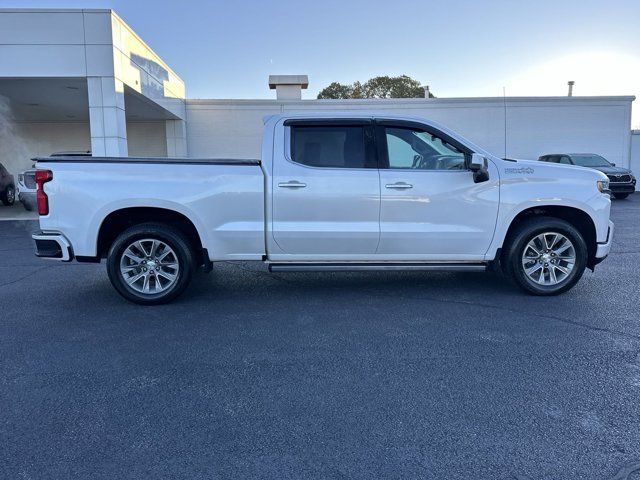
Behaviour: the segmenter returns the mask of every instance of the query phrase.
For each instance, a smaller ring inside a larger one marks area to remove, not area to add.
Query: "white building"
[[[544,153],[581,151],[598,153],[621,166],[630,166],[632,137],[630,128],[632,96],[598,97],[537,97],[364,100],[301,100],[301,91],[309,84],[306,75],[269,77],[269,87],[277,91],[275,100],[220,100],[186,99],[184,82],[114,12],[107,10],[0,9],[0,160],[13,174],[30,166],[32,157],[65,150],[91,150],[94,155],[123,156],[228,157],[259,158],[262,116],[283,111],[354,110],[362,109],[425,116],[451,127],[497,155],[519,158],[535,158]],[[635,168],[640,171],[640,135],[633,135],[635,148],[633,154]]]
[[[64,150],[91,150],[96,155],[125,156],[129,154],[143,155],[186,156],[185,103],[184,82],[111,10],[42,10],[0,9],[0,96],[0,133],[3,137],[0,149],[0,161],[14,172],[29,165],[29,157]]]
[[[631,135],[630,156],[630,160],[629,167],[636,173],[640,172],[640,130],[633,130]]]

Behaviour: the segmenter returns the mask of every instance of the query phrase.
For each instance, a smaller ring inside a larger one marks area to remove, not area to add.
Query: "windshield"
[[[583,155],[571,155],[574,164],[581,166],[588,167],[607,167],[611,165],[606,159],[598,155],[592,154],[587,154]]]

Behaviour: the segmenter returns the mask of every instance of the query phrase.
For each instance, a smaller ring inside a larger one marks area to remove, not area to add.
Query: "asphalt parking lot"
[[[245,263],[222,264],[211,275],[199,274],[186,294],[171,305],[149,308],[128,304],[112,290],[103,265],[63,264],[35,259],[29,237],[35,222],[0,222],[0,478],[34,479],[89,478],[300,478],[569,479],[631,479],[640,474],[640,265],[640,194],[613,204],[616,233],[611,256],[567,294],[549,299],[527,296],[495,274],[419,273],[341,273],[269,274],[262,266]]]

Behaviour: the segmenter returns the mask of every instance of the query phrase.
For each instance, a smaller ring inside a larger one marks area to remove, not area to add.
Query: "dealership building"
[[[262,119],[267,115],[285,112],[360,110],[423,116],[446,125],[497,155],[533,159],[544,153],[565,152],[595,152],[621,166],[630,166],[640,172],[640,131],[630,130],[633,96],[579,97],[436,98],[373,100],[302,100],[302,92],[309,85],[306,75],[276,75],[264,80],[265,87],[273,90],[273,100],[188,99],[183,80],[113,11],[90,9],[0,9],[0,160],[12,173],[31,167],[31,158],[59,151],[90,151],[97,156],[143,156],[260,158]]]

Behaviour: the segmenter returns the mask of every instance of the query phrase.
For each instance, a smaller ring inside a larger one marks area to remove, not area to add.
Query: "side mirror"
[[[488,166],[488,162],[486,158],[482,155],[476,153],[472,153],[469,169],[473,172],[473,178],[475,183],[480,183],[489,180]]]
[[[611,164],[612,166],[616,166],[616,164],[612,162]]]

